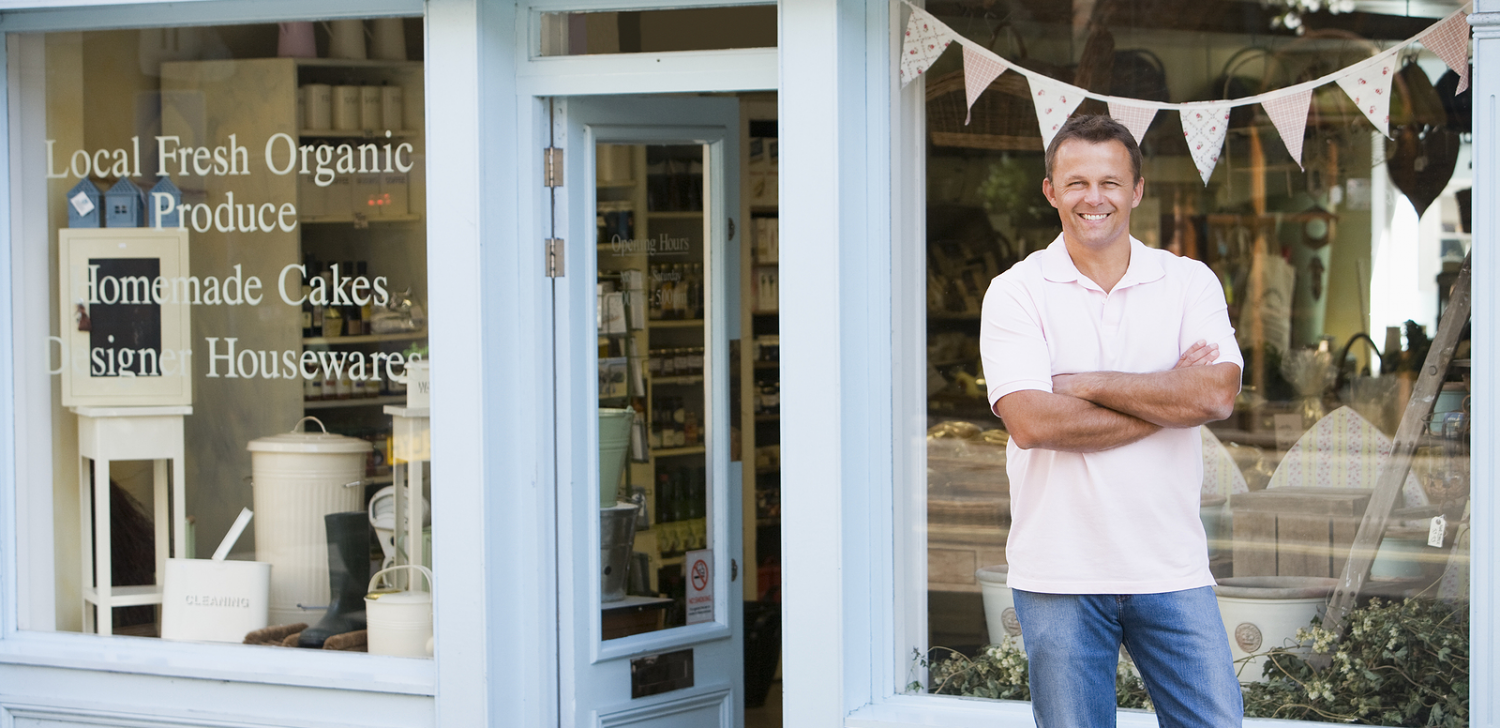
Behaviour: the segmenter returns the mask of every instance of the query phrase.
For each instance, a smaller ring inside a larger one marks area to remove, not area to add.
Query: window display
[[[1199,518],[1220,612],[1250,716],[1399,724],[1467,713],[1467,674],[1448,671],[1447,654],[1467,654],[1469,360],[1467,268],[1471,138],[1468,114],[1468,27],[1455,2],[1427,16],[1299,14],[1295,30],[1267,8],[1216,18],[1204,9],[1099,5],[1086,16],[1021,1],[1003,6],[959,1],[915,13],[899,74],[925,80],[927,119],[927,317],[928,375],[927,495],[929,652],[926,691],[1027,700],[1025,638],[1007,582],[1007,543],[1014,517],[1007,467],[1023,451],[991,409],[979,349],[979,312],[992,279],[1058,238],[1059,214],[1042,194],[1045,145],[1072,114],[1108,114],[1128,127],[1143,151],[1144,197],[1130,216],[1130,234],[1144,245],[1201,261],[1217,278],[1245,365],[1232,415],[1202,427]],[[1132,661],[1124,654],[1119,667],[1119,705],[1151,705]],[[1380,657],[1364,625],[1379,620],[1413,654]],[[1419,687],[1374,678],[1361,683],[1339,668],[1348,664],[1377,676],[1415,670],[1433,677]],[[1334,595],[1346,568],[1367,576]]]
[[[22,140],[45,151],[29,178],[46,186],[45,205],[20,212],[49,222],[47,237],[17,242],[51,249],[56,320],[46,348],[55,399],[53,457],[59,630],[424,656],[431,651],[430,476],[423,157],[424,99],[420,19],[384,19],[46,34],[46,137]]]

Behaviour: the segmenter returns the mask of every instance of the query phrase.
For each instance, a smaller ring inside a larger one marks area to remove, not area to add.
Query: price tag
[[[68,200],[75,209],[79,215],[87,215],[96,208],[85,192],[80,191]]]
[[[1428,540],[1428,545],[1432,547],[1439,548],[1443,545],[1446,523],[1444,516],[1440,515],[1431,519]]]

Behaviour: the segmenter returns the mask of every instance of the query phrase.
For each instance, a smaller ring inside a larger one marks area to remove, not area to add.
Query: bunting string
[[[1177,111],[1195,163],[1206,185],[1221,153],[1230,109],[1262,104],[1294,159],[1301,165],[1304,132],[1313,89],[1332,83],[1337,84],[1379,131],[1389,137],[1389,101],[1400,50],[1419,42],[1441,58],[1460,78],[1457,94],[1469,87],[1468,47],[1470,31],[1467,19],[1472,2],[1412,37],[1377,54],[1316,79],[1247,97],[1203,102],[1173,103],[1113,96],[1090,91],[1010,63],[982,45],[960,35],[933,16],[905,0],[911,12],[904,40],[899,74],[903,88],[926,71],[953,42],[962,46],[967,103],[970,110],[980,94],[1002,73],[1015,72],[1027,79],[1045,146],[1085,98],[1106,102],[1111,116],[1123,123],[1139,141],[1157,113],[1163,110]]]

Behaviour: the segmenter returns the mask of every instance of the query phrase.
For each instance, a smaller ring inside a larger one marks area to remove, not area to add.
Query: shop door
[[[730,342],[739,338],[738,247],[738,101],[729,98],[632,96],[555,99],[549,114],[553,166],[550,211],[562,270],[553,270],[558,380],[557,399],[560,716],[564,726],[740,726],[743,721],[740,469],[731,469]]]

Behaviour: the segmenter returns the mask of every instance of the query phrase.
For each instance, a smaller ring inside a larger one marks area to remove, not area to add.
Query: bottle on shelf
[[[361,318],[362,310],[356,303],[343,307],[343,314],[345,322],[345,335],[356,336],[363,334],[363,323]],[[353,261],[345,261],[341,270],[346,277],[353,276],[357,270]]]
[[[314,337],[313,316],[314,307],[310,299],[311,287],[310,280],[315,264],[314,258],[311,253],[304,255],[304,261],[301,288],[302,299],[301,310],[303,338]]]
[[[326,307],[322,304],[313,303],[312,308],[312,328],[309,337],[323,336],[324,316]],[[309,283],[313,277],[324,281],[325,285],[324,290],[327,291],[326,284],[327,280],[324,276],[321,264],[314,259],[309,265]],[[309,293],[309,302],[312,297]]]
[[[363,333],[374,333],[370,329],[373,318],[374,297],[373,291],[361,306],[360,316],[364,329]],[[358,261],[356,264],[356,272],[358,277],[368,280],[368,265],[366,261]]]

